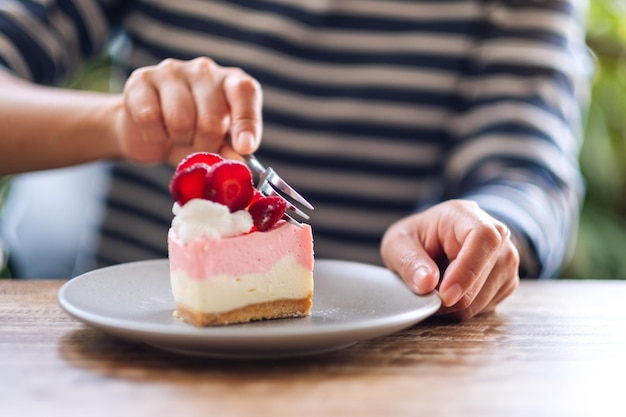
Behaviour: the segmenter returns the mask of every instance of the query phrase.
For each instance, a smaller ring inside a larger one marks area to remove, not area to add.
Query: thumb
[[[386,266],[393,271],[399,274],[400,276],[413,291],[418,294],[425,294],[434,290],[439,283],[440,273],[437,265],[424,248],[416,233],[411,233],[399,227],[393,227],[388,230],[383,239],[381,246],[381,255]]]

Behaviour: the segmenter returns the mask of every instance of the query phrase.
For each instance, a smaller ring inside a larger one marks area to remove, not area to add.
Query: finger
[[[511,236],[510,230],[506,226],[506,238],[504,247],[505,247],[503,255],[500,257],[499,264],[505,276],[505,284],[501,286],[497,294],[492,299],[484,309],[485,312],[493,311],[495,307],[515,291],[519,285],[520,279],[519,273],[520,257],[518,250],[510,238]]]
[[[259,147],[262,130],[262,91],[258,82],[254,79],[242,71],[238,70],[231,70],[224,80],[224,91],[226,99],[230,108],[232,141],[233,149],[240,154],[249,154],[255,151]]]
[[[457,239],[461,244],[461,248],[456,258],[451,261],[444,274],[440,287],[440,293],[443,305],[448,307],[457,303],[474,284],[485,279],[484,272],[486,268],[491,268],[497,260],[498,251],[504,239],[500,230],[496,228],[493,222],[482,221],[469,228],[465,235],[460,235]]]
[[[193,60],[187,70],[189,79],[193,81],[192,92],[197,114],[196,127],[194,139],[194,146],[195,150],[217,152],[230,126],[230,109],[222,88],[224,70],[208,58],[202,57]]]
[[[182,145],[184,146],[178,146],[172,147],[169,151],[167,155],[167,161],[174,167],[178,166],[181,161],[195,151],[194,147]]]
[[[235,152],[228,141],[224,141],[226,142],[223,142],[220,148],[218,153],[224,157],[225,159],[238,160],[242,162],[246,162],[245,161],[241,156],[242,155],[236,152]]]
[[[498,288],[495,282],[498,279],[496,270],[494,270],[490,276],[487,272],[484,278],[477,280],[462,296],[455,304],[448,306],[442,303],[442,306],[436,315],[449,315],[459,320],[465,320],[470,318],[485,308],[494,297],[498,290]]]
[[[161,111],[159,96],[154,86],[147,78],[147,73],[135,72],[128,81],[125,86],[124,93],[124,103],[126,111],[135,126],[139,132],[143,140],[150,143],[164,143],[168,138],[163,122]]]
[[[170,140],[177,146],[188,145],[192,144],[195,132],[196,118],[196,113],[195,101],[189,89],[187,84],[178,80],[165,79],[160,84],[159,91],[163,117],[166,131]]]
[[[424,294],[434,290],[438,284],[440,274],[437,265],[423,247],[417,233],[408,233],[400,228],[402,226],[392,226],[386,234],[381,245],[381,255],[387,267],[399,274],[411,289],[418,294]]]
[[[493,311],[497,305],[514,291],[519,282],[519,254],[512,242],[508,239],[507,234],[508,228],[504,227],[502,230],[503,234],[506,238],[500,248],[496,261],[492,266],[488,266],[483,274],[482,278],[477,280],[455,304],[451,306],[441,308],[438,314],[448,314],[452,313],[457,319],[464,320],[468,319],[479,313]]]
[[[473,298],[467,294],[458,302],[454,306],[448,307],[443,307],[435,314],[449,316],[461,321],[467,320],[479,314],[493,312],[497,306],[515,291],[519,284],[519,275],[515,274],[511,275],[510,269],[504,265],[499,265],[486,280],[479,293]]]
[[[496,307],[501,303],[515,291],[519,285],[519,275],[514,280],[510,280],[508,284],[500,289],[484,309],[477,314],[487,313],[495,311]]]

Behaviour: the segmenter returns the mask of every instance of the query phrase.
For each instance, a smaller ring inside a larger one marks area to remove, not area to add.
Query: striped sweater
[[[44,84],[57,84],[108,47],[115,64],[127,73],[138,67],[155,64],[168,57],[187,59],[207,55],[223,66],[239,66],[262,83],[264,94],[264,135],[258,157],[281,174],[316,206],[312,219],[317,257],[380,263],[379,244],[384,231],[393,221],[452,197],[470,199],[509,225],[521,242],[522,275],[547,278],[558,273],[574,238],[584,186],[577,164],[589,61],[584,44],[583,6],[580,1],[364,0],[141,0],[73,0],[5,1],[0,2],[0,63],[25,79]],[[144,167],[116,162],[106,202],[106,216],[97,227],[101,240],[94,255],[100,265],[167,256],[166,234],[171,218],[171,198],[166,189],[173,170],[170,166]]]

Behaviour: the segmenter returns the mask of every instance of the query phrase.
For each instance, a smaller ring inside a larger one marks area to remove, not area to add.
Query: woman
[[[192,150],[219,151],[230,157],[254,151],[314,203],[315,255],[384,264],[397,272],[417,294],[439,289],[444,305],[441,311],[463,319],[492,309],[515,289],[520,276],[553,277],[565,259],[575,228],[583,188],[577,165],[581,116],[580,105],[587,70],[579,2],[431,1],[206,1],[82,1],[49,2],[44,6],[29,2],[5,2],[2,30],[7,40],[2,60],[15,74],[4,76],[0,111],[11,124],[3,136],[3,170],[11,172],[53,167],[105,158],[130,160],[113,166],[96,258],[99,266],[166,255],[164,238],[171,216],[167,186],[174,164]],[[102,51],[112,35],[124,34],[112,54],[116,66],[131,74],[121,94],[105,95],[39,87],[30,83],[53,84],[70,69]],[[11,157],[29,148],[27,162]],[[224,139],[228,133],[233,137],[232,150]]]

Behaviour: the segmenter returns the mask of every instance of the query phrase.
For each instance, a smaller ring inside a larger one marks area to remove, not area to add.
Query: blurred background
[[[580,160],[581,167],[587,182],[587,193],[581,218],[578,239],[574,255],[570,263],[562,270],[561,277],[573,278],[626,279],[626,193],[626,98],[626,0],[591,0],[587,24],[587,43],[595,59],[595,72],[591,99]]]
[[[595,59],[595,73],[580,162],[582,170],[587,182],[587,193],[580,222],[578,239],[572,259],[561,272],[562,278],[626,279],[626,192],[626,136],[626,0],[590,0],[587,22],[587,43]],[[105,91],[111,89],[108,61],[102,60],[95,63],[73,80],[70,86]],[[7,180],[0,178],[0,209],[7,190]],[[7,274],[2,264],[2,250],[0,246],[0,277]],[[120,86],[116,85],[112,89],[119,90]]]

